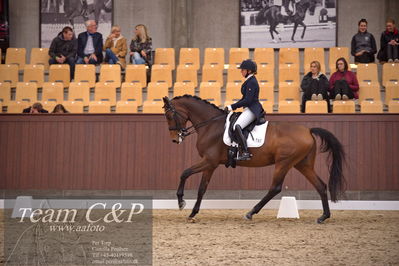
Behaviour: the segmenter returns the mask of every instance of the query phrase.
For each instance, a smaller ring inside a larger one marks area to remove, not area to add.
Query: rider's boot
[[[236,160],[240,161],[241,160],[251,160],[249,159],[253,156],[248,151],[247,143],[242,131],[241,127],[238,125],[236,125],[235,128],[235,132],[237,139],[240,143],[239,144],[241,148],[242,152],[238,156]]]

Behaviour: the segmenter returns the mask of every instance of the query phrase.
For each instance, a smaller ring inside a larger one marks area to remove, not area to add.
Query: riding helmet
[[[250,59],[246,59],[248,60],[244,60],[241,64],[239,68],[242,69],[251,70],[252,72],[256,72],[257,70],[257,66],[255,62]]]

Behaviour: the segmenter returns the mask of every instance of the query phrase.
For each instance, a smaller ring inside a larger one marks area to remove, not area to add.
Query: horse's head
[[[309,3],[310,4],[309,7],[309,13],[312,17],[315,13],[316,5],[317,5],[317,1],[315,0],[310,0]]]
[[[164,105],[163,107],[165,112],[165,117],[166,117],[169,128],[171,138],[174,143],[180,144],[184,139],[187,135],[187,133],[186,124],[188,120],[188,116],[185,111],[180,108],[178,104],[174,105],[171,100],[167,97],[163,97]]]

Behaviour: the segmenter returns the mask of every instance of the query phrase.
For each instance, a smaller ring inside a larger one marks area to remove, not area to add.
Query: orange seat
[[[355,103],[353,100],[345,101],[336,100],[334,101],[333,102],[333,113],[355,113]]]
[[[171,68],[167,65],[154,65],[152,66],[151,75],[151,82],[156,82],[160,83],[162,82],[166,84],[167,84],[168,88],[172,87],[172,73]]]
[[[133,101],[129,100],[131,101],[118,101],[116,107],[116,113],[137,113],[137,109],[138,107],[137,102]]]
[[[186,94],[191,95],[195,95],[195,87],[194,83],[190,82],[175,82],[174,87],[174,96],[181,96]]]
[[[198,84],[197,77],[197,70],[191,66],[189,65],[179,65],[177,69],[176,80],[176,82],[192,82],[196,88]]]
[[[30,102],[22,101],[10,101],[7,108],[7,113],[22,113],[24,109],[28,108],[30,104],[28,103]]]
[[[242,75],[241,73],[241,69],[237,68],[236,65],[230,65],[228,69],[227,76],[227,82],[241,82],[241,83],[245,81],[245,79]]]
[[[283,65],[280,65],[279,68],[279,82],[291,82],[300,83],[300,78],[299,65],[287,64]]]
[[[238,67],[244,60],[249,59],[249,49],[247,48],[230,48],[229,53],[229,66],[232,67]]]
[[[204,66],[207,65],[215,65],[222,69],[224,68],[224,60],[225,62],[224,53],[224,48],[207,48],[205,49],[204,62]]]
[[[165,83],[151,82],[148,84],[147,91],[147,101],[152,101],[158,99],[162,100],[163,97],[168,96],[168,88],[166,84]]]
[[[95,86],[95,93],[94,100],[97,101],[107,101],[107,99],[112,107],[116,104],[116,85],[115,83],[101,82],[97,82]]]
[[[381,100],[380,86],[378,82],[377,83],[365,82],[360,82],[359,85],[359,102],[360,102],[368,98],[376,100]]]
[[[33,65],[43,65],[45,71],[46,69],[46,72],[49,68],[49,58],[50,60],[49,52],[49,48],[32,48],[31,51],[30,60],[30,64]]]
[[[300,113],[300,105],[299,101],[295,100],[286,100],[282,101],[279,101],[278,112],[281,113]]]
[[[226,85],[226,101],[237,101],[241,99],[242,98],[241,89],[241,82],[228,82]],[[225,104],[226,106],[226,103]]]
[[[13,64],[17,65],[19,70],[23,70],[25,65],[26,59],[26,49],[24,48],[7,48],[6,57],[6,64]]]
[[[111,111],[110,106],[111,106],[109,101],[94,101],[89,103],[89,113],[110,113]]]
[[[382,113],[383,111],[383,105],[381,101],[377,100],[378,101],[370,100],[365,100],[360,103],[361,108],[361,113]]]
[[[272,69],[274,69],[275,64],[274,63],[274,49],[272,48],[255,48],[254,55],[254,61],[257,63],[258,67],[258,71],[260,66],[265,65],[269,68]]]
[[[15,88],[19,79],[18,78],[18,66],[16,65],[0,65],[0,82],[8,82],[12,88]]]
[[[300,97],[300,87],[299,83],[293,82],[280,82],[279,85],[279,90],[278,97],[279,101],[282,101],[288,99],[295,100],[299,101]]]
[[[274,77],[274,66],[267,64],[257,65],[257,73],[256,77],[258,81],[258,82],[271,83],[274,85],[275,80]]]
[[[123,84],[122,82],[121,93],[121,101],[135,101],[137,106],[141,106],[143,102],[142,95],[142,87],[140,83],[132,83],[124,82]]]
[[[204,65],[202,69],[202,82],[217,82],[221,84],[223,84],[223,68],[217,65]]]
[[[55,82],[45,82],[43,84],[42,101],[54,101],[59,103],[63,102],[64,98],[64,91],[63,84],[61,83]]]
[[[306,101],[305,105],[306,107],[306,113],[328,113],[327,104],[327,102],[323,100],[321,101]]]
[[[387,82],[399,82],[399,63],[386,63],[383,65],[382,76],[382,80],[383,86],[385,86],[389,83]]]
[[[324,48],[305,48],[304,53],[304,72],[305,74],[310,71],[310,65],[312,61],[317,61],[319,62],[321,66],[321,70],[319,70],[323,73],[326,73],[325,63]]]
[[[174,48],[156,48],[155,52],[154,65],[160,65],[169,66],[171,71],[175,69],[175,52]]]
[[[125,82],[132,83],[140,83],[143,88],[147,86],[147,71],[145,65],[140,64],[137,64],[133,65],[127,65],[126,69],[125,70]]]
[[[71,82],[68,91],[68,99],[70,102],[73,101],[81,101],[83,106],[88,106],[88,105],[90,101],[90,88],[89,83],[85,82]]]
[[[162,99],[156,99],[149,101],[145,101],[143,105],[143,113],[156,113],[161,114],[159,113],[164,113],[164,111],[163,107],[164,103],[163,103]]]
[[[23,101],[30,102],[30,104],[32,104],[38,100],[37,97],[37,84],[35,83],[31,83],[19,82],[17,83],[16,92],[16,101]]]
[[[359,82],[364,82],[379,83],[378,78],[377,64],[373,63],[369,63],[371,64],[357,64],[357,78]]]
[[[81,101],[65,101],[62,103],[66,110],[71,113],[83,113],[83,102]]]
[[[23,81],[26,82],[35,82],[40,89],[43,85],[44,79],[44,65],[25,65],[24,72],[24,76]]]
[[[280,66],[286,64],[294,65],[298,65],[299,67],[299,49],[297,48],[280,48],[279,53],[279,64]]]
[[[64,87],[69,87],[70,79],[70,66],[67,64],[52,64],[54,65],[50,65],[49,76],[49,82],[59,82],[63,83]]]
[[[116,87],[120,87],[121,85],[121,66],[118,64],[103,64],[102,66],[101,64],[100,77],[100,82],[113,83],[114,83]]]
[[[179,65],[182,65],[189,66],[195,69],[196,70],[198,70],[200,65],[200,53],[199,48],[180,48],[179,63]]]
[[[273,84],[269,82],[259,82],[259,89],[260,87],[259,95],[259,99],[262,100],[266,100],[269,102],[275,103],[274,102],[274,84]]]
[[[350,62],[349,57],[349,48],[347,47],[331,47],[329,50],[329,63],[330,73],[332,73],[336,71],[336,63],[337,59],[343,57],[348,63]]]
[[[221,104],[221,87],[220,83],[216,82],[201,82],[200,86],[200,90],[199,97],[203,99],[208,101],[218,106],[222,105]]]
[[[395,98],[399,98],[399,82],[397,81],[395,82],[387,82],[385,86],[385,102],[387,105],[389,101]]]
[[[6,82],[0,82],[0,101],[2,104],[2,106],[7,106],[11,100],[11,87],[10,83]]]
[[[395,99],[397,100],[390,100],[388,104],[388,111],[391,113],[399,113],[399,98]]]
[[[75,82],[86,83],[88,84],[89,88],[93,88],[95,86],[96,78],[96,70],[94,65],[90,64],[77,64],[75,67],[75,73],[74,80]]]

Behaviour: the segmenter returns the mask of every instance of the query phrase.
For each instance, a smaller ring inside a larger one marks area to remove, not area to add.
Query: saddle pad
[[[260,147],[264,144],[265,140],[267,127],[268,126],[268,122],[267,120],[265,124],[255,126],[255,127],[248,136],[247,141],[248,148],[249,147]],[[238,144],[234,142],[232,142],[230,137],[229,134],[230,118],[233,113],[234,112],[230,112],[226,118],[225,127],[223,138],[223,142],[228,146],[238,146]]]

